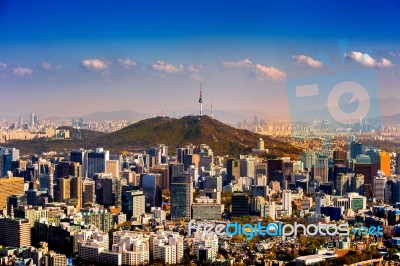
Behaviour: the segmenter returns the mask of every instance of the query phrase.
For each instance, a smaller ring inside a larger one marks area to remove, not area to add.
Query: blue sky
[[[204,89],[204,103],[206,107],[213,101],[214,108],[230,110],[244,109],[267,113],[289,114],[286,83],[290,79],[327,75],[334,72],[373,70],[377,77],[380,98],[396,97],[400,99],[399,81],[400,50],[399,46],[400,4],[396,1],[387,1],[382,4],[377,1],[295,1],[96,1],[40,1],[0,0],[0,86],[2,101],[2,114],[25,115],[33,111],[43,117],[54,115],[79,115],[100,111],[130,109],[146,113],[170,112],[197,107],[198,90],[201,82]]]

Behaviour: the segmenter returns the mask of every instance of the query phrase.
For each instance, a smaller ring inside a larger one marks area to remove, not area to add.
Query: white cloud
[[[55,69],[58,71],[61,70],[62,66],[63,65],[58,65],[56,67],[55,65]]]
[[[304,55],[292,55],[292,58],[296,64],[305,65],[314,68],[321,68],[324,66],[323,63],[308,56]]]
[[[137,63],[129,58],[120,58],[117,60],[119,65],[127,69],[129,69],[137,66]]]
[[[200,66],[189,65],[187,68],[188,72],[193,73],[199,73],[201,71],[202,67]]]
[[[377,64],[381,67],[394,67],[395,65],[389,60],[385,58],[382,58],[380,63]]]
[[[202,69],[203,71],[204,67],[203,65],[190,65],[188,66],[187,67],[187,72],[189,73],[190,77],[191,78],[195,80],[200,81],[202,80],[202,77],[199,75]]]
[[[5,63],[0,62],[0,68],[7,68],[8,65]]]
[[[255,70],[258,76],[258,77],[262,79],[267,78],[271,79],[275,81],[281,81],[285,79],[286,77],[286,73],[278,69],[271,66],[265,66],[260,64],[256,64],[255,66]]]
[[[356,51],[352,51],[352,52],[345,54],[346,58],[360,63],[362,66],[367,67],[378,67],[383,68],[394,67],[395,65],[389,60],[385,58],[381,58],[380,60],[377,60],[371,57],[369,54]]]
[[[111,63],[103,59],[86,59],[81,62],[81,65],[88,70],[94,70],[98,71],[100,70],[104,70],[108,69],[108,68]]]
[[[236,61],[226,61],[222,63],[224,68],[228,69],[235,68],[245,68],[252,67],[252,62],[248,59],[242,59],[244,60]]]
[[[14,74],[18,76],[31,75],[33,72],[33,70],[29,68],[21,67],[14,67],[12,70]]]
[[[184,69],[183,65],[175,66],[173,65],[160,60],[158,60],[151,65],[152,69],[157,71],[162,72],[169,74],[174,73],[180,73],[184,71]]]
[[[52,68],[51,64],[47,62],[43,62],[41,65],[42,68],[46,70],[51,70]]]

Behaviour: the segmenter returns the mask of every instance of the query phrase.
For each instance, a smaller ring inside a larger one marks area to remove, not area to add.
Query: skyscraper
[[[105,207],[114,206],[118,208],[121,208],[122,200],[122,193],[121,180],[119,179],[107,176],[101,176],[103,177],[99,177],[96,181],[96,195],[97,203],[98,203],[105,206]]]
[[[349,184],[349,176],[346,174],[339,174],[336,178],[336,194],[339,195],[343,196],[344,195],[348,192]]]
[[[54,175],[52,174],[41,174],[43,175],[39,175],[39,189],[43,191],[47,191],[48,193],[49,201],[53,201],[54,199]]]
[[[319,177],[321,178],[322,183],[328,183],[328,176],[329,172],[328,165],[328,158],[325,156],[317,156],[319,157],[315,160],[314,173],[314,178]]]
[[[160,174],[161,176],[161,181],[160,185],[162,190],[169,190],[170,188],[170,183],[169,170],[168,165],[158,165],[150,169],[150,173]]]
[[[0,154],[0,177],[4,177],[8,175],[8,171],[11,171],[11,164],[12,160],[11,157],[12,157],[10,153],[8,153],[5,149],[4,153]]]
[[[231,215],[234,216],[245,216],[249,215],[249,200],[247,194],[243,193],[235,192],[234,194],[233,192],[231,203]]]
[[[159,174],[155,174],[149,173],[151,174],[143,174],[141,177],[141,186],[143,189],[143,193],[145,194],[146,206],[146,212],[150,212],[151,208],[154,207],[161,207],[162,197],[162,192],[160,184],[161,182],[161,175]]]
[[[193,202],[193,187],[191,177],[189,174],[182,174],[172,178],[171,187],[171,219],[174,220],[184,219],[186,220],[191,219],[191,206]]]
[[[78,176],[75,176],[71,178],[70,185],[70,198],[72,199],[76,199],[77,202],[76,207],[79,211],[81,209],[83,204],[82,201],[82,192],[83,186],[82,181],[82,177]]]
[[[0,209],[5,209],[7,206],[7,198],[11,195],[23,195],[24,193],[24,179],[19,177],[8,177],[6,178],[0,178]]]
[[[63,161],[59,163],[58,163],[55,168],[55,173],[57,178],[68,176],[82,176],[82,168],[79,162],[75,162]]]
[[[315,152],[311,151],[307,151],[302,154],[302,159],[301,159],[304,164],[304,168],[311,170],[311,168],[315,165],[315,161],[316,157]]]
[[[81,167],[81,171],[82,177],[87,177],[87,153],[85,150],[81,149],[77,150],[72,150],[70,153],[70,161],[73,162],[79,163]]]
[[[106,169],[106,161],[109,160],[109,151],[105,150],[102,148],[96,148],[95,151],[89,151],[87,154],[87,166],[88,178],[92,178],[95,173],[104,173]]]
[[[356,175],[358,174],[362,174],[364,177],[364,182],[365,184],[373,186],[374,181],[373,177],[377,174],[378,170],[379,169],[377,164],[370,163],[368,164],[362,164],[356,163],[354,166],[354,171]]]
[[[334,150],[333,153],[333,160],[335,164],[344,164],[345,166],[347,159],[347,153],[346,151]]]
[[[164,144],[158,144],[156,148],[156,152],[155,155],[156,159],[155,164],[158,165],[163,164],[167,162],[168,152],[168,146],[167,146]]]
[[[255,158],[251,156],[241,156],[240,161],[240,176],[243,177],[249,177],[254,178],[255,176]]]
[[[35,117],[34,113],[31,113],[30,116],[30,127],[33,128],[35,127]]]
[[[240,164],[239,160],[233,159],[229,159],[226,164],[227,170],[227,183],[233,182],[231,181],[239,179],[240,175]]]
[[[204,144],[201,144],[199,150],[200,161],[199,164],[199,172],[202,168],[206,171],[213,171],[214,169],[214,157],[212,149],[208,146]]]
[[[363,195],[364,193],[363,184],[364,186],[364,176],[360,174],[352,176],[351,181],[352,192],[356,192],[360,195]]]
[[[31,230],[30,223],[28,219],[17,219],[12,217],[10,218],[0,218],[0,244],[5,246],[16,247],[18,248],[23,247],[29,247],[31,244]]]
[[[71,198],[71,176],[65,176],[56,179],[57,190],[55,194],[56,194],[55,197],[56,201],[61,202]]]
[[[188,154],[194,154],[194,152],[196,148],[196,146],[192,144],[188,145],[184,146],[186,147],[181,147],[177,148],[177,159],[178,163],[185,163],[185,155]]]
[[[374,180],[374,198],[378,201],[382,201],[384,200],[385,192],[386,181],[386,177],[375,177]]]
[[[85,204],[92,204],[96,203],[96,190],[95,181],[86,179],[83,181],[82,194],[82,204],[84,208]]]
[[[124,191],[122,197],[122,211],[127,215],[127,219],[131,219],[132,218],[136,219],[140,217],[141,215],[145,214],[145,196],[143,192],[144,191]]]
[[[364,154],[364,152],[363,145],[361,143],[354,141],[353,140],[350,144],[350,158],[355,159],[358,154]]]
[[[110,173],[114,176],[113,177],[119,178],[120,167],[119,162],[118,160],[107,160],[106,163],[106,167],[105,171],[106,173]]]
[[[282,182],[283,180],[283,175],[284,167],[283,160],[279,159],[272,159],[267,161],[267,179],[268,179],[267,183],[271,183],[269,182],[274,181]]]
[[[383,151],[379,153],[380,161],[380,169],[384,174],[385,176],[389,176],[391,175],[390,162],[390,154],[386,152]]]
[[[283,190],[282,193],[282,207],[284,211],[285,209],[287,217],[291,217],[292,215],[292,194],[290,190]]]
[[[215,189],[217,190],[215,191],[222,191],[222,177],[220,176],[209,176],[207,177],[205,182],[206,188]]]
[[[185,154],[184,157],[184,169],[186,170],[192,165],[193,165],[197,168],[199,168],[200,162],[200,155],[198,154]],[[204,163],[204,160],[203,161]]]

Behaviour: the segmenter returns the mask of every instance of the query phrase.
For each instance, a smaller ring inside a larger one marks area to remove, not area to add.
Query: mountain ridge
[[[92,149],[96,147],[102,147],[109,150],[113,153],[147,148],[162,143],[169,146],[170,150],[174,152],[176,148],[188,144],[208,144],[213,150],[216,155],[223,155],[236,156],[241,153],[246,153],[251,152],[251,149],[256,147],[257,140],[260,138],[264,139],[266,149],[270,149],[270,155],[283,156],[298,156],[301,152],[301,150],[287,143],[276,140],[267,136],[260,135],[246,130],[234,128],[208,116],[188,116],[180,118],[160,117],[151,118],[139,121],[120,130],[108,134],[96,132],[97,136],[92,137],[88,131],[83,131],[82,139],[77,139],[73,131],[70,140],[59,140],[37,139],[29,141],[10,141],[6,146],[18,148],[23,152],[41,152],[70,150],[74,148],[79,148]]]

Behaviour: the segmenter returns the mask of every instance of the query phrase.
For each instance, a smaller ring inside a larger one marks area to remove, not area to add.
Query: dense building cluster
[[[140,265],[155,262],[175,264],[190,260],[200,263],[230,263],[250,260],[267,262],[266,254],[271,254],[273,246],[281,248],[291,242],[280,241],[280,236],[260,238],[257,234],[257,245],[250,250],[243,248],[251,242],[241,239],[239,230],[235,237],[226,232],[219,234],[200,229],[205,220],[213,227],[222,225],[226,228],[238,221],[242,223],[303,221],[306,225],[318,223],[329,224],[349,223],[352,228],[363,225],[383,227],[385,238],[342,237],[338,235],[326,240],[323,253],[307,255],[295,241],[290,247],[290,255],[300,255],[298,262],[320,261],[338,257],[343,250],[358,250],[374,241],[390,243],[394,248],[400,245],[398,225],[400,221],[400,182],[397,178],[400,163],[400,156],[365,146],[353,140],[349,145],[349,151],[324,149],[304,151],[299,161],[286,157],[267,159],[261,155],[267,153],[261,138],[252,152],[235,158],[216,156],[207,144],[182,146],[171,152],[167,146],[162,144],[135,152],[120,154],[111,154],[107,149],[97,148],[92,150],[78,149],[70,151],[66,157],[32,155],[26,158],[20,158],[19,151],[11,148],[0,148],[0,206],[2,213],[0,220],[0,243],[4,248],[2,261],[17,259],[31,259],[35,265],[67,265],[74,256],[84,263],[106,263],[116,265]],[[199,229],[191,231],[187,224],[193,220]],[[22,256],[18,257],[8,256],[12,249]]]

